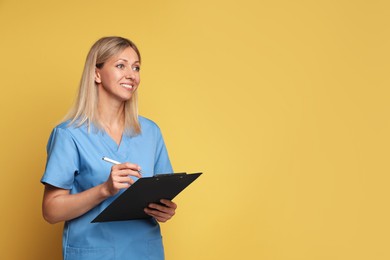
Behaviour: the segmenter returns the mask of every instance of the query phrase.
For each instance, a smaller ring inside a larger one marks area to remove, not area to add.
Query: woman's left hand
[[[167,221],[172,218],[175,214],[175,209],[176,211],[177,205],[173,202],[169,200],[163,199],[159,201],[161,204],[152,203],[148,205],[148,208],[145,208],[145,213],[153,217],[158,221],[163,223]]]

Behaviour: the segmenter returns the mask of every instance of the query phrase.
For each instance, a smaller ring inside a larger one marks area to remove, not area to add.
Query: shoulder
[[[75,139],[76,136],[84,135],[87,131],[87,127],[86,125],[76,126],[74,124],[70,124],[70,120],[68,120],[60,123],[53,128],[51,135],[54,136],[56,135],[67,138]]]
[[[68,120],[64,121],[55,126],[54,129],[58,129],[63,130],[68,132],[83,131],[89,130],[88,129],[88,127],[86,123],[78,124],[78,122],[72,122],[71,120]],[[96,130],[98,128],[93,125],[91,125],[91,129]]]
[[[69,122],[67,121],[63,122],[62,122],[55,126],[52,130],[52,135],[59,134],[57,133],[62,134],[68,135],[69,133],[69,126],[68,128]]]
[[[139,121],[141,128],[141,136],[150,138],[152,136],[158,139],[162,138],[162,133],[159,126],[155,122],[150,119],[146,118],[142,116],[139,116]]]
[[[68,127],[69,123],[70,122],[62,122],[53,128],[48,141],[47,145],[47,149],[48,153],[51,153],[55,147],[61,147],[62,150],[67,150],[64,148],[72,148],[72,150],[75,146],[75,141],[73,135],[70,130],[71,127]]]
[[[139,116],[138,119],[141,126],[142,131],[147,130],[156,130],[160,131],[160,129],[158,125],[153,121],[152,120],[142,116]]]
[[[60,123],[53,128],[55,129],[67,129],[70,121],[64,121]]]

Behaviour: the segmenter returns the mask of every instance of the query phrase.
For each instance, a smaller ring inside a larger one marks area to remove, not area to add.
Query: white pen
[[[121,164],[121,162],[119,162],[104,156],[105,157],[101,157],[103,158],[101,159],[105,161],[116,165]],[[141,170],[139,170],[138,171],[141,175]]]
[[[117,165],[118,164],[122,164],[119,162],[114,160],[107,157],[102,157],[102,161],[103,160],[110,163]]]

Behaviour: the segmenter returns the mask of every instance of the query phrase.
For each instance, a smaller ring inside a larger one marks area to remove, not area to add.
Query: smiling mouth
[[[123,83],[119,85],[121,85],[121,86],[127,89],[132,90],[133,89],[133,85]]]

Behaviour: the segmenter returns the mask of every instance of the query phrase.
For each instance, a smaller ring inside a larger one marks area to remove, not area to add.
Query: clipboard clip
[[[186,175],[186,173],[184,172],[182,173],[168,173],[156,174],[152,177],[162,177],[171,176],[176,175],[174,176]]]

